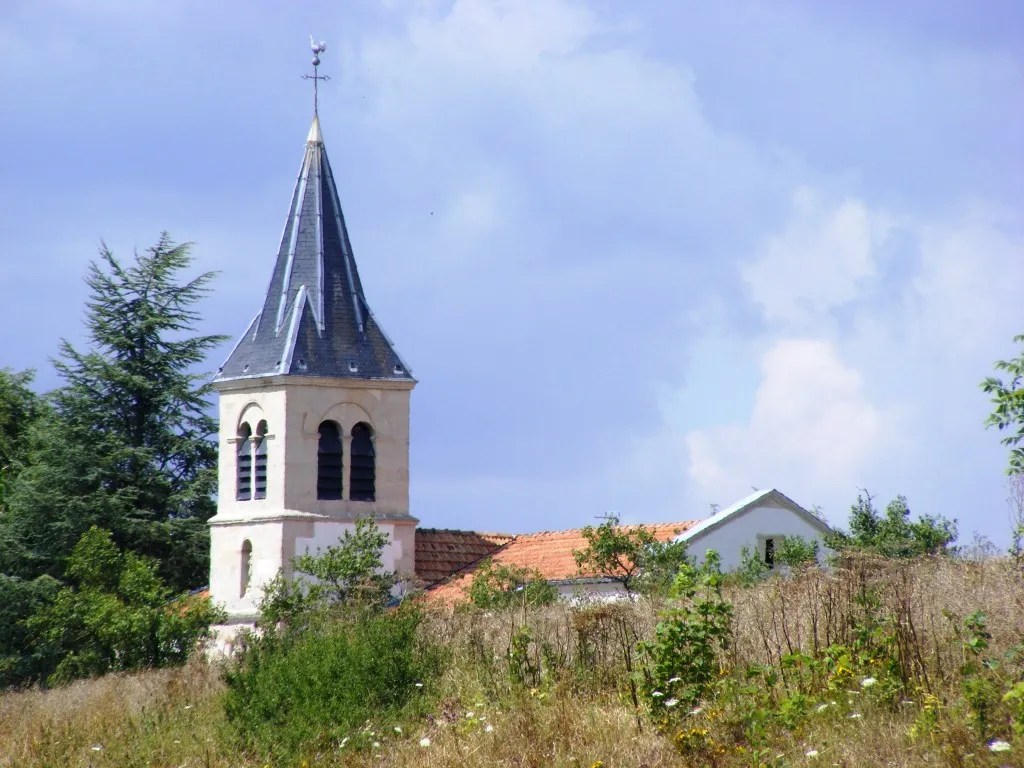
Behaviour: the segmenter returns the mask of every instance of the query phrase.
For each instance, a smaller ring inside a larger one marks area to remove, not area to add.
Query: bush
[[[176,594],[159,576],[157,560],[129,552],[121,552],[113,542],[111,532],[93,526],[80,538],[69,559],[66,576],[73,584],[62,588],[51,601],[23,622],[32,640],[35,670],[52,685],[115,671],[128,671],[181,665],[194,655],[201,641],[209,637],[209,625],[223,619],[223,613],[213,607],[209,599]]]
[[[470,586],[468,594],[469,601],[476,607],[483,609],[504,608],[512,605],[521,606],[532,606],[551,605],[557,598],[557,590],[547,582],[538,571],[512,565],[496,564],[487,559],[479,568]]]
[[[327,749],[336,750],[345,739],[357,747],[367,720],[383,726],[412,715],[441,669],[441,651],[417,633],[421,618],[415,610],[405,607],[390,613],[365,613],[340,621],[327,612],[319,614],[304,632],[270,632],[253,639],[241,654],[237,666],[224,672],[228,688],[225,700],[225,713],[241,748],[273,760],[295,760]]]

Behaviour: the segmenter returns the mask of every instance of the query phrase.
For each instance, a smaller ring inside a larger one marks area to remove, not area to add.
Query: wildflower
[[[872,677],[867,677],[861,681],[861,687],[866,688],[873,686],[878,682],[876,678]]]
[[[657,698],[662,697],[665,695],[661,692],[656,690],[651,693],[651,696]]]
[[[193,705],[189,704],[190,705],[185,705],[184,708],[186,710],[193,708]]]
[[[339,749],[343,749],[348,742],[349,741],[349,737],[347,736],[343,738],[339,744]]]
[[[670,708],[676,706],[678,703],[678,699],[674,698],[670,698],[664,702],[664,706]]]
[[[700,707],[697,707],[690,711],[691,715],[695,716],[700,714],[704,710]]]
[[[101,745],[95,745],[91,747],[92,752],[93,751],[101,751],[105,748]]]
[[[669,684],[671,684],[682,681],[680,677],[673,677],[666,682]]]
[[[824,711],[829,707],[829,703],[821,703],[816,709],[817,712],[820,713]]]
[[[805,756],[812,759],[817,758],[819,754],[818,750],[814,749],[809,749],[805,754]]]
[[[379,741],[374,741],[371,746],[375,749],[379,749],[381,745]]]
[[[422,682],[417,682],[416,684],[415,682],[415,687],[420,688],[424,687]]]
[[[493,725],[488,723],[485,727],[485,732],[490,733],[494,731],[494,727]]]
[[[862,714],[858,713],[854,713],[849,715],[850,720],[851,719],[858,719],[862,718]]]
[[[402,734],[402,728],[398,726],[394,726],[394,729],[393,727],[394,732],[400,735]]]
[[[425,749],[431,745],[431,741],[428,737],[424,737],[420,740],[419,745]]]
[[[911,706],[909,705],[914,705],[915,702],[911,700],[905,699],[900,702],[902,705],[906,705]]]
[[[603,761],[599,760],[594,762],[591,766],[591,768],[604,768],[604,764]]]
[[[466,716],[466,718],[473,718],[475,713],[472,711],[467,711]]]
[[[1009,752],[1012,748],[1009,742],[999,740],[995,740],[989,743],[989,750],[995,752]]]

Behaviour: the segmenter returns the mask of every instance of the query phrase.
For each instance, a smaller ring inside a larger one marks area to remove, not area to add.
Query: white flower
[[[1010,743],[1000,740],[995,740],[989,743],[989,750],[995,752],[1008,752],[1012,750]]]
[[[92,752],[93,751],[101,751],[104,749],[102,745],[95,745],[91,747]]]
[[[862,718],[862,714],[858,713],[854,713],[847,716],[851,719],[858,719]]]
[[[819,705],[816,709],[817,712],[820,713],[824,711],[829,707],[829,703],[824,703]]]
[[[393,731],[398,734],[402,734],[402,728],[398,726],[394,726]]]
[[[678,703],[678,699],[674,698],[670,698],[664,702],[664,707],[675,707]]]
[[[493,725],[488,723],[484,728],[485,732],[490,733],[494,731],[494,727]]]
[[[379,741],[375,741],[372,743],[372,747],[376,749],[379,749],[381,745]]]
[[[667,681],[668,684],[672,684],[680,681],[682,679],[679,677],[673,677]]]
[[[665,695],[661,691],[657,691],[653,691],[651,695],[653,697],[661,697]]]
[[[475,713],[472,711],[468,711],[466,714],[466,718],[473,718]]]
[[[422,682],[417,682],[416,684],[415,682],[415,687],[420,688],[424,687]]]
[[[876,678],[872,677],[867,677],[861,681],[861,687],[866,688],[873,686],[878,682]]]
[[[191,705],[185,705],[184,708],[186,710],[193,708],[193,705],[189,704]]]
[[[419,745],[425,749],[431,745],[431,741],[428,737],[424,737],[420,740]]]
[[[339,744],[339,749],[343,749],[348,742],[349,741],[349,737],[347,736],[343,738]]]
[[[814,749],[806,751],[805,756],[809,758],[818,758],[819,754],[818,750]]]
[[[698,715],[703,711],[701,707],[696,707],[690,711],[690,714],[694,716]]]
[[[905,699],[900,702],[903,705],[914,705],[915,703],[914,701]]]

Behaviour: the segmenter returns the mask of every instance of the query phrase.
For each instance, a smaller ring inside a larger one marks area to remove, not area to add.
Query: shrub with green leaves
[[[898,496],[888,504],[883,515],[875,508],[873,497],[868,493],[858,494],[856,503],[850,509],[850,532],[838,531],[826,538],[826,546],[834,551],[855,550],[872,553],[888,558],[903,558],[950,553],[958,534],[956,520],[950,520],[942,516],[920,515],[913,521],[905,496]]]
[[[421,617],[414,609],[404,606],[391,612],[365,612],[339,620],[328,612],[318,614],[304,632],[270,632],[252,639],[234,667],[224,672],[228,688],[225,700],[225,713],[241,748],[264,759],[293,760],[309,756],[322,749],[335,749],[346,738],[358,746],[362,727],[370,720],[383,728],[411,716],[428,700],[424,693],[431,691],[442,666],[442,653],[417,632]]]
[[[621,526],[618,516],[610,515],[600,526],[585,526],[580,533],[587,542],[587,548],[573,552],[577,567],[582,571],[595,573],[619,583],[629,596],[637,592],[662,595],[668,591],[681,565],[689,561],[686,542],[680,541],[660,542],[649,529],[642,525]]]
[[[222,613],[213,607],[209,599],[183,595],[174,601],[175,594],[158,575],[158,562],[151,558],[119,550],[113,542],[111,532],[92,527],[83,535],[70,556],[65,578],[72,584],[59,590],[53,600],[25,621],[25,626],[34,642],[36,667],[51,684],[112,672],[181,665],[197,651],[200,641],[209,636],[209,625],[223,619]]]
[[[395,575],[383,569],[382,552],[388,541],[388,534],[380,530],[372,518],[364,517],[356,519],[354,530],[345,532],[337,545],[330,545],[314,554],[303,554],[293,560],[294,577],[289,579],[281,571],[265,587],[260,606],[260,626],[267,629],[282,623],[299,631],[319,611],[332,607],[336,609],[379,610],[387,604],[396,581]]]
[[[468,592],[469,601],[475,607],[483,609],[503,608],[510,606],[539,606],[552,604],[557,598],[557,592],[538,571],[519,566],[503,564],[495,564],[490,560],[486,560],[477,570]]]
[[[708,550],[701,566],[684,564],[675,578],[668,606],[661,614],[653,640],[639,644],[641,655],[645,662],[645,691],[656,719],[667,720],[674,714],[698,706],[703,698],[710,694],[718,678],[721,652],[728,648],[732,635],[732,605],[723,596],[723,579],[720,568],[720,556],[713,550]]]

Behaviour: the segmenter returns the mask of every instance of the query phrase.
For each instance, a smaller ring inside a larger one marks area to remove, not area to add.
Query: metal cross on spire
[[[314,115],[317,115],[318,105],[318,82],[322,80],[327,81],[331,77],[325,75],[321,77],[318,73],[318,67],[320,63],[319,55],[326,50],[326,45],[324,41],[317,43],[312,35],[310,35],[310,43],[313,54],[312,62],[314,69],[314,75],[302,75],[303,79],[312,79],[314,82]]]

